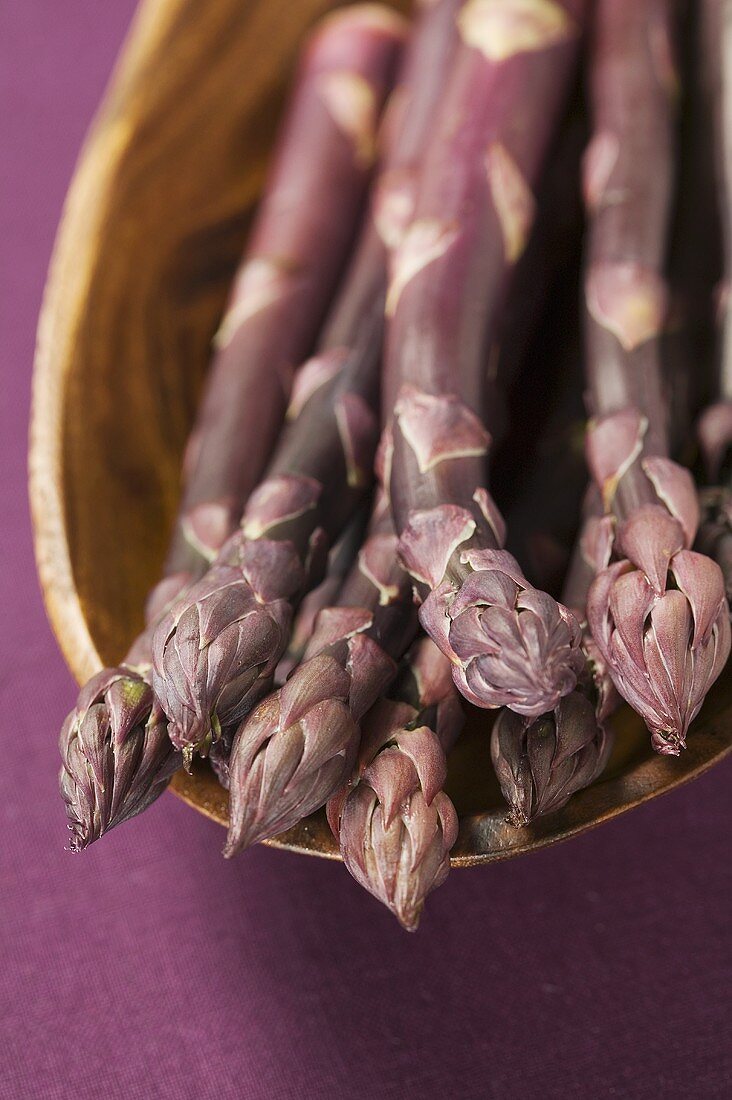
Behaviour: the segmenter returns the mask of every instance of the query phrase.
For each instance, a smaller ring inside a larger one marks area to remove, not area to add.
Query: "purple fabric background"
[[[125,30],[134,0],[9,0],[0,6],[0,363],[0,493],[0,708],[3,748],[0,776],[0,1098],[155,1098],[209,1100],[349,1100],[355,1098],[611,1097],[720,1097],[732,1094],[730,1046],[730,766],[569,844],[487,870],[461,871],[433,898],[421,932],[410,938],[335,865],[260,848],[231,865],[219,858],[223,833],[167,794],[143,817],[79,858],[64,852],[64,822],[56,791],[56,733],[75,693],[45,619],[34,573],[26,494],[26,430],[35,323],[53,236],[75,155]]]

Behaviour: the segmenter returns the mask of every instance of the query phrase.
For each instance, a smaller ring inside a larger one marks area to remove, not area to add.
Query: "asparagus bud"
[[[684,746],[687,728],[700,709],[704,696],[726,663],[730,648],[730,625],[721,570],[710,558],[691,550],[699,522],[698,500],[690,474],[669,459],[651,456],[637,460],[643,449],[644,423],[638,415],[627,412],[599,420],[588,435],[588,457],[595,481],[602,489],[604,498],[613,501],[615,490],[634,462],[633,489],[651,498],[608,524],[601,569],[588,595],[588,623],[620,694],[642,715],[651,732],[653,748],[662,753],[676,756]]]
[[[555,708],[533,721],[522,720],[510,711],[502,710],[498,715],[491,734],[491,752],[494,768],[503,794],[510,808],[509,823],[523,827],[539,816],[561,808],[573,794],[594,782],[606,765],[614,739],[608,720],[619,701],[606,665],[585,622],[587,596],[608,540],[607,522],[596,494],[590,491],[586,497],[583,528],[577,541],[564,589],[564,599],[582,623],[582,644],[585,666],[574,691],[561,700]]]
[[[204,398],[185,456],[183,495],[163,581],[150,594],[147,611],[148,628],[135,642],[123,665],[101,675],[115,677],[116,692],[135,698],[141,677],[149,683],[154,623],[203,571],[238,523],[245,500],[259,480],[274,445],[285,410],[292,364],[308,353],[345,257],[368,178],[368,168],[360,154],[373,130],[375,113],[386,92],[404,25],[388,10],[364,5],[329,18],[314,35],[305,53],[271,173],[225,319],[216,341],[216,352]],[[94,805],[84,795],[96,758],[115,762],[112,715],[102,718],[103,697],[96,700],[93,726],[87,721],[88,689],[84,689],[61,734],[62,792],[78,849],[101,834],[94,820]],[[180,758],[170,744],[158,775],[146,766],[150,727],[159,730],[162,719],[147,691],[147,708],[138,709],[135,725],[125,729],[126,761],[138,761],[140,774],[113,785],[118,792],[129,791],[128,803],[140,810],[162,791]],[[115,822],[132,815],[123,806],[115,814]],[[294,188],[300,202],[291,202]],[[331,216],[336,205],[342,216]]]
[[[508,710],[502,710],[492,730],[491,753],[497,777],[510,808],[508,819],[514,826],[523,826],[540,816],[561,808],[573,794],[592,783],[604,769],[612,742],[605,728],[597,725],[593,702],[582,691],[575,691],[560,701],[554,711],[529,724]]]
[[[470,701],[484,707],[509,706],[528,716],[539,715],[572,690],[582,664],[578,624],[566,609],[528,583],[513,558],[503,550],[503,522],[485,488],[490,437],[482,421],[484,394],[483,346],[495,338],[498,314],[533,221],[535,202],[532,192],[577,58],[584,3],[525,4],[510,0],[493,4],[469,0],[457,18],[462,42],[423,163],[414,220],[393,258],[387,308],[390,319],[387,344],[386,412],[393,429],[391,494],[402,559],[415,581],[422,625],[452,663],[456,686]]]
[[[422,638],[404,660],[388,698],[382,698],[372,707],[363,724],[363,735],[355,778],[328,802],[328,818],[345,864],[357,882],[388,907],[407,931],[416,930],[427,895],[444,882],[449,870],[449,853],[457,838],[458,822],[456,810],[443,788],[447,772],[446,754],[458,736],[463,723],[462,707],[451,677],[450,664],[430,639]]]
[[[172,752],[163,715],[153,698],[152,689],[143,677],[127,667],[103,669],[87,683],[80,693],[75,710],[65,719],[60,738],[61,761],[60,790],[66,804],[71,851],[80,851],[113,827],[142,811],[161,794],[179,763],[179,756]]]
[[[698,502],[690,474],[668,458],[668,416],[662,392],[659,350],[668,296],[662,275],[671,184],[671,103],[675,82],[670,50],[672,4],[657,0],[647,10],[629,1],[599,0],[592,82],[595,132],[585,162],[585,190],[590,218],[589,259],[585,285],[588,315],[588,380],[594,416],[587,437],[587,460],[607,512],[615,516],[603,568],[590,589],[587,608],[589,627],[620,694],[644,717],[655,750],[676,756],[684,746],[687,729],[730,654],[730,631],[722,573],[712,560],[690,550],[699,524]],[[653,173],[645,172],[644,163],[650,148],[654,150]]]
[[[284,686],[261,702],[239,728],[233,747],[230,766],[230,823],[225,855],[230,857],[245,847],[284,831],[324,804],[345,781],[352,770],[360,736],[359,722],[394,676],[398,659],[413,635],[416,624],[410,612],[410,585],[396,558],[396,540],[384,500],[376,510],[370,534],[342,591],[337,605],[320,612],[302,664],[298,666]]]
[[[377,416],[386,250],[378,204],[367,219],[344,285],[331,312],[318,354],[300,373],[291,404],[291,422],[281,440],[264,482],[252,497],[240,528],[203,581],[172,610],[155,634],[153,653],[153,686],[169,720],[170,738],[188,754],[217,738],[221,727],[237,724],[266,690],[285,646],[294,609],[306,591],[319,581],[328,547],[363,500],[370,485],[378,430]],[[428,56],[448,57],[451,39],[445,36],[441,7],[427,14],[410,48],[405,81],[411,104],[389,133],[382,182],[396,171],[409,172],[420,144],[417,121],[430,118],[423,106],[439,97],[444,62],[427,67],[417,64],[429,44]],[[383,197],[383,189],[377,191],[377,205]]]

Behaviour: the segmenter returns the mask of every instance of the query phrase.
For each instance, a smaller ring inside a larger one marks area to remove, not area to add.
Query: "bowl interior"
[[[85,147],[68,198],[52,264],[39,331],[31,437],[30,484],[39,571],[50,618],[72,672],[83,681],[101,664],[118,661],[141,626],[144,596],[158,576],[178,500],[180,457],[191,425],[215,331],[265,171],[275,125],[297,49],[308,26],[333,4],[325,0],[206,0],[148,0],[141,9],[112,84]],[[449,789],[463,821],[454,861],[465,864],[505,857],[573,834],[695,775],[730,750],[732,682],[728,676],[712,695],[683,759],[671,762],[652,755],[641,722],[626,711],[618,716],[619,741],[604,780],[575,798],[567,808],[526,830],[508,828],[488,762],[488,715],[475,711],[450,760]],[[224,823],[227,797],[204,764],[178,775],[173,788],[195,808]],[[333,841],[320,814],[275,842],[321,855],[334,855]]]

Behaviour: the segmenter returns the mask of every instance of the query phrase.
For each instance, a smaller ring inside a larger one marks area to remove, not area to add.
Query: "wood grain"
[[[31,426],[30,489],[38,566],[49,617],[72,673],[82,682],[102,664],[118,660],[142,624],[143,598],[160,571],[178,498],[180,458],[199,394],[211,343],[265,171],[276,122],[297,49],[309,25],[335,4],[322,0],[148,0],[139,11],[110,88],[82,152],[60,225],[39,327]],[[463,822],[454,861],[462,865],[506,857],[580,832],[701,772],[732,748],[732,679],[728,676],[711,698],[680,762],[651,756],[640,722],[627,712],[621,716],[618,748],[606,778],[545,821],[525,831],[508,829],[490,776],[487,715],[477,712],[450,760],[450,786]],[[205,767],[176,777],[173,789],[192,805],[222,823],[226,820],[226,797]],[[323,816],[318,815],[274,843],[315,854],[336,855]]]

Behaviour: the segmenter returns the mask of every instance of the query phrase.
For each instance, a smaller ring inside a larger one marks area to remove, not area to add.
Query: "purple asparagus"
[[[484,398],[483,348],[486,338],[492,342],[507,288],[530,231],[536,205],[532,192],[577,60],[586,4],[582,3],[467,0],[457,19],[462,43],[440,107],[422,169],[414,219],[394,256],[389,291],[385,410],[393,429],[391,495],[402,560],[416,583],[422,626],[451,661],[456,685],[469,701],[486,708],[506,705],[531,718],[550,708],[575,685],[582,663],[577,622],[566,609],[528,584],[514,559],[503,550],[504,524],[486,489],[486,456],[491,439],[482,421]]]
[[[167,736],[167,725],[150,687],[152,636],[156,620],[189,583],[199,578],[238,522],[245,501],[266,466],[285,411],[291,366],[308,352],[344,261],[369,176],[363,148],[373,137],[376,115],[387,90],[404,25],[387,10],[365,5],[329,18],[314,34],[306,50],[269,181],[223,325],[202,408],[186,452],[183,497],[163,580],[152,593],[147,605],[147,627],[119,667],[100,671],[83,689],[62,730],[60,790],[66,804],[72,850],[81,850],[115,825],[140,812],[160,795],[180,761]],[[294,187],[299,201],[291,202]]]
[[[709,98],[712,102],[718,205],[722,221],[724,249],[724,276],[719,295],[719,316],[722,332],[716,383],[716,400],[700,416],[697,431],[709,485],[701,492],[702,518],[697,545],[699,549],[713,557],[721,567],[728,600],[732,599],[732,297],[730,289],[732,282],[732,4],[727,0],[705,0],[703,6],[703,58],[706,79],[711,85]]]
[[[156,632],[153,650],[153,688],[169,721],[170,739],[188,755],[218,738],[222,727],[238,723],[268,689],[289,635],[293,610],[306,591],[319,582],[327,549],[364,497],[370,485],[378,430],[378,399],[387,249],[400,223],[394,212],[409,204],[408,179],[432,113],[425,108],[439,98],[442,74],[450,54],[451,37],[445,34],[445,11],[454,8],[454,0],[446,0],[427,12],[409,47],[401,89],[402,108],[392,109],[387,120],[387,148],[374,203],[343,286],[329,317],[318,355],[301,370],[291,406],[292,416],[264,480],[251,498],[239,530],[227,544],[206,576],[172,609]]]
[[[599,0],[592,71],[593,135],[585,160],[585,191],[590,221],[585,291],[587,309],[588,385],[592,415],[587,440],[588,463],[606,510],[612,516],[600,571],[589,592],[587,608],[589,628],[619,692],[641,714],[649,728],[654,749],[676,756],[684,746],[687,730],[730,653],[730,627],[721,570],[712,560],[691,550],[699,522],[697,495],[689,473],[668,458],[668,414],[662,391],[659,352],[668,299],[663,270],[671,187],[672,115],[675,75],[671,53],[671,2],[657,0],[643,7],[628,0]],[[653,172],[645,171],[652,150]]]
[[[214,338],[215,353],[209,379],[185,455],[183,501],[179,525],[187,539],[197,545],[203,528],[204,551],[210,562],[241,518],[242,505],[261,477],[280,433],[290,396],[294,369],[311,349],[331,301],[353,238],[375,157],[378,116],[391,86],[406,28],[403,19],[389,9],[376,4],[359,4],[328,16],[317,26],[303,52],[292,100],[282,128],[265,192],[222,322]],[[229,441],[236,437],[242,442],[235,448]]]
[[[283,686],[263,700],[242,723],[235,737],[230,764],[230,826],[224,854],[229,858],[244,848],[286,830],[323,805],[346,780],[353,767],[360,737],[360,721],[397,673],[397,662],[415,634],[416,614],[412,614],[410,581],[396,560],[396,540],[387,503],[382,497],[376,504],[370,532],[335,606],[321,610],[302,662]]]
[[[330,553],[326,575],[321,583],[306,595],[299,607],[286,650],[276,669],[275,682],[280,687],[301,661],[313,633],[316,621],[320,611],[334,604],[355,561],[362,544],[368,519],[368,512],[364,509],[351,523]]]
[[[491,753],[494,769],[510,810],[508,821],[519,828],[538,818],[564,806],[572,795],[594,782],[605,768],[614,740],[608,721],[619,701],[604,662],[586,626],[585,611],[588,592],[597,570],[596,558],[601,549],[607,522],[602,516],[602,507],[595,493],[589,492],[586,507],[586,516],[565,584],[563,598],[583,625],[582,644],[585,666],[574,691],[560,700],[555,709],[530,722],[505,709],[499,713],[491,733]]]
[[[362,724],[363,734],[355,778],[328,802],[328,818],[345,864],[356,881],[390,909],[407,931],[416,931],[427,894],[443,883],[449,871],[449,853],[457,838],[458,820],[455,808],[443,789],[447,772],[446,755],[459,733],[464,719],[460,698],[452,679],[450,663],[429,638],[420,639],[406,658],[389,693],[372,707]]]

